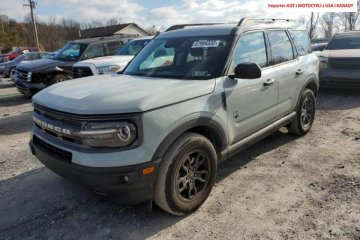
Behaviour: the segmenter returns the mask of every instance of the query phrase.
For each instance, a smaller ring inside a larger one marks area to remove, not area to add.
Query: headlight
[[[328,68],[328,58],[321,56],[319,58],[320,63],[319,64],[319,68],[322,69]]]
[[[28,72],[27,77],[27,81],[30,82],[31,82],[32,72]]]
[[[137,130],[134,124],[130,122],[126,121],[120,122],[100,122],[102,123],[95,122],[91,122],[85,125],[84,129],[80,133],[81,138],[86,145],[93,147],[126,147],[134,143],[137,137]]]
[[[97,70],[100,75],[103,74],[111,74],[116,72],[122,67],[118,65],[108,65],[110,66],[98,67]]]

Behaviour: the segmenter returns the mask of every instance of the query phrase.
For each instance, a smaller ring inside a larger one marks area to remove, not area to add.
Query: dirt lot
[[[282,132],[273,134],[220,166],[218,180],[209,198],[201,208],[193,214],[182,218],[170,216],[155,207],[151,213],[147,212],[145,206],[119,206],[114,199],[101,197],[63,179],[42,166],[29,152],[28,146],[31,110],[30,101],[18,94],[13,86],[7,82],[0,85],[0,239],[185,239],[360,239],[360,94],[345,92],[321,92],[318,101],[318,108],[316,121],[311,133],[300,139]]]

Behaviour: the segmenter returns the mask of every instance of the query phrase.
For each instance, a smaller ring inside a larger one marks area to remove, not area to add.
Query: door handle
[[[276,81],[276,79],[270,79],[266,80],[263,84],[265,86],[269,86],[275,83]]]
[[[300,75],[304,73],[304,70],[300,69],[296,71],[296,75]]]

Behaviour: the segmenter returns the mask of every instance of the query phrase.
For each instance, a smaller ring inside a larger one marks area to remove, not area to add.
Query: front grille
[[[28,71],[20,69],[17,68],[15,74],[17,78],[23,80],[27,80],[28,76]]]
[[[359,70],[360,68],[360,59],[358,58],[330,58],[329,60],[329,64],[331,69],[346,70]]]
[[[73,78],[79,78],[83,77],[92,76],[93,74],[90,68],[88,67],[73,67],[73,73],[72,71]]]
[[[56,156],[63,161],[67,162],[71,162],[72,158],[72,153],[61,149],[56,147],[52,145],[47,143],[34,135],[33,140],[33,142],[35,145],[44,149],[49,153]]]
[[[57,127],[69,129],[73,131],[77,131],[81,130],[82,124],[86,124],[85,123],[78,120],[71,119],[70,117],[66,116],[54,111],[46,109],[36,105],[35,107],[34,105],[34,116],[52,124]],[[55,129],[50,129],[34,121],[35,126],[37,127],[44,132],[52,136],[68,142],[82,144],[82,139],[78,136],[72,135],[68,135],[58,131],[53,130]]]

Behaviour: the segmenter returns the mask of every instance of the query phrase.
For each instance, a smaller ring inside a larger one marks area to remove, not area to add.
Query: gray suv
[[[33,154],[47,167],[64,177],[102,194],[119,194],[125,203],[137,203],[147,200],[154,200],[159,207],[173,215],[183,215],[198,209],[207,198],[215,182],[218,164],[258,140],[284,126],[288,128],[290,133],[301,135],[308,133],[314,121],[316,96],[318,91],[318,59],[311,51],[309,39],[305,28],[289,20],[244,18],[237,24],[229,24],[180,26],[157,36],[131,61],[122,74],[87,78],[56,84],[33,96],[34,112],[30,146]]]

